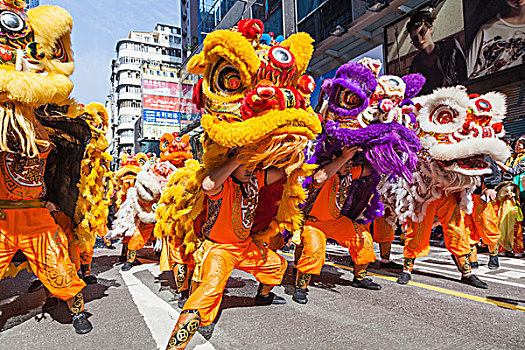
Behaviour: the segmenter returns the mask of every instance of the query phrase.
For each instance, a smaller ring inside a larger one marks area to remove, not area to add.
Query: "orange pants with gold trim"
[[[172,270],[176,264],[180,264],[187,265],[189,270],[193,270],[195,265],[192,253],[188,254],[185,253],[186,247],[182,245],[182,240],[175,238],[172,234],[167,241],[168,242],[167,246],[168,252],[168,259],[170,267],[170,270]]]
[[[91,265],[94,253],[94,247],[95,241],[91,241],[85,242],[80,244],[74,240],[74,221],[61,211],[56,211],[51,213],[55,221],[60,227],[66,235],[68,242],[68,250],[70,259],[73,263],[77,271],[80,270],[81,265]]]
[[[70,242],[69,247],[69,252],[71,261],[75,264],[77,271],[80,269],[81,265],[91,265],[93,259],[94,251],[94,241],[90,241],[79,244],[74,242]]]
[[[355,223],[347,217],[343,216],[335,220],[323,221],[306,221],[304,230],[301,235],[302,239],[303,251],[295,267],[301,272],[310,274],[319,275],[325,262],[325,255],[327,238],[335,239],[341,245],[348,248],[350,254],[355,265],[365,265],[377,260],[373,247],[373,241],[371,235],[365,226]]]
[[[32,208],[30,209],[3,209],[6,214],[6,219],[0,221],[0,279],[1,279],[16,251],[21,250],[27,258],[32,270],[47,289],[56,297],[63,300],[67,300],[78,294],[86,285],[78,276],[74,265],[69,258],[67,237],[59,226],[55,222],[48,209],[44,208]]]
[[[407,230],[405,239],[404,258],[417,258],[427,256],[430,250],[430,238],[434,220],[436,216],[443,227],[445,245],[448,251],[457,256],[463,256],[470,253],[469,234],[465,227],[464,216],[459,206],[457,201],[453,195],[448,195],[434,201],[428,205],[425,217],[421,223],[416,223],[409,219],[406,226]]]
[[[474,205],[472,214],[468,215],[465,215],[465,225],[470,235],[470,244],[473,245],[479,243],[480,237],[486,245],[494,245],[498,243],[501,236],[501,233],[498,227],[498,219],[495,210],[491,203],[487,203],[481,199],[481,195],[472,195]]]
[[[383,243],[390,242],[394,241],[395,237],[395,232],[393,228],[387,223],[384,217],[376,217],[373,222],[373,241],[377,243]]]
[[[206,326],[212,323],[218,313],[221,302],[224,289],[227,281],[234,269],[241,270],[252,274],[260,283],[273,286],[279,284],[282,280],[287,267],[287,261],[276,253],[263,246],[257,246],[249,237],[246,241],[236,244],[224,244],[208,242],[209,246],[205,253],[204,261],[202,267],[202,280],[198,288],[191,294],[184,307],[183,310],[198,310],[201,318],[201,326]]]
[[[153,231],[155,224],[148,224],[140,223],[128,243],[128,250],[136,251],[143,248],[145,246],[149,239],[153,237]]]

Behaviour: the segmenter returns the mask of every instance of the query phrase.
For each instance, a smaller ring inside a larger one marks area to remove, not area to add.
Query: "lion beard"
[[[34,119],[32,108],[16,103],[5,103],[0,106],[0,151],[14,153],[18,153],[30,158],[38,157],[39,153],[38,146],[49,147],[48,141],[38,139],[32,122]],[[15,149],[12,144],[19,144],[19,148]]]
[[[465,213],[470,214],[473,208],[473,204],[471,196],[475,188],[481,184],[481,176],[470,176],[447,170],[441,167],[432,161],[425,161],[420,159],[417,166],[417,170],[413,175],[413,181],[409,182],[401,178],[391,181],[384,182],[379,189],[379,191],[385,203],[395,214],[391,221],[395,223],[396,219],[403,224],[407,219],[411,219],[416,222],[421,222],[426,214],[426,210],[429,204],[445,195],[446,196],[459,192],[461,197],[460,206]]]

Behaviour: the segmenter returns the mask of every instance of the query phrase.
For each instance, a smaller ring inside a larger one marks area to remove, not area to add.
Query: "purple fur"
[[[423,86],[425,82],[425,77],[418,73],[414,73],[416,74],[409,74],[405,76],[402,77],[402,80],[406,83],[405,99],[410,99],[414,97],[419,93]]]
[[[334,79],[330,80],[329,84],[323,84],[323,90],[329,97],[329,108],[331,112],[343,116],[349,116],[356,115],[368,107],[369,102],[369,98],[376,88],[377,82],[372,72],[366,67],[361,64],[353,62],[349,62],[349,63],[342,65],[337,71]],[[338,101],[341,88],[347,89],[355,93],[359,98],[361,102],[359,105],[352,109],[348,109],[340,106]]]
[[[382,215],[383,208],[377,189],[381,173],[391,177],[400,176],[410,181],[412,180],[412,173],[415,169],[417,161],[416,153],[421,147],[419,140],[414,132],[397,123],[379,124],[374,124],[362,129],[355,129],[341,128],[339,124],[331,120],[327,120],[323,131],[318,137],[314,155],[309,159],[307,163],[318,164],[322,168],[332,161],[332,156],[339,153],[343,147],[350,147],[357,146],[363,149],[364,157],[363,161],[369,163],[373,170],[371,175],[354,180],[342,210],[342,214],[362,224]],[[311,178],[307,178],[303,185],[308,186],[311,182]],[[405,155],[404,159],[399,157],[397,151]]]
[[[396,123],[381,124],[374,124],[362,129],[355,129],[341,128],[337,122],[327,120],[323,132],[318,139],[314,155],[310,161],[318,164],[322,167],[331,162],[331,156],[346,147],[358,146],[363,149],[369,162],[377,172],[391,176],[401,176],[410,181],[417,162],[416,152],[418,152],[421,147],[418,137],[414,132],[401,125]],[[397,155],[396,150],[406,154],[406,159],[404,160]]]

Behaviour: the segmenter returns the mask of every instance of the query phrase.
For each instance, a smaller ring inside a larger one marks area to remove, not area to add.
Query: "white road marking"
[[[161,273],[157,264],[142,264],[144,265],[134,267],[129,271],[119,271],[132,296],[133,300],[144,319],[157,345],[158,349],[164,349],[168,342],[175,324],[178,318],[180,313],[166,302],[154,293],[136,277],[133,274],[140,271],[148,270],[157,277]],[[205,350],[215,350],[214,346],[203,338],[200,334],[196,333],[195,338],[200,338],[204,343],[196,346],[192,349]]]
[[[416,260],[416,263],[413,270],[417,271],[426,272],[430,272],[439,274],[444,275],[449,277],[460,278],[460,274],[457,270],[454,272],[448,271],[441,269],[435,268],[434,264]],[[513,286],[521,288],[525,288],[525,284],[517,283],[505,280],[497,279],[495,275],[489,275],[481,273],[477,273],[480,271],[474,270],[473,273],[479,276],[481,276],[483,281],[485,281],[507,285]],[[433,268],[428,266],[434,266]]]

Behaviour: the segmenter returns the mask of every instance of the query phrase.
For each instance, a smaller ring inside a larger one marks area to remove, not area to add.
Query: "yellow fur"
[[[79,189],[79,195],[75,214],[76,218],[80,222],[75,231],[75,239],[80,243],[91,241],[98,236],[103,236],[107,233],[106,228],[110,195],[112,191],[111,184],[111,180],[112,173],[109,169],[109,164],[113,159],[106,151],[108,144],[105,134],[108,124],[108,117],[105,109],[101,104],[93,103],[85,107],[84,112],[81,117],[87,121],[91,128],[92,132],[92,138],[86,148],[84,158],[81,163],[81,178],[78,185]],[[111,188],[105,189],[106,182],[109,182]],[[100,125],[100,128],[93,127],[93,124]]]

